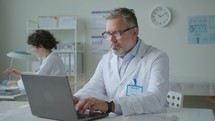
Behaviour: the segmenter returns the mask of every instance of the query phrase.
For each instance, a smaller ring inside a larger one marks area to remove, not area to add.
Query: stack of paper
[[[0,85],[0,95],[12,95],[20,93],[19,87],[17,86],[12,86]]]

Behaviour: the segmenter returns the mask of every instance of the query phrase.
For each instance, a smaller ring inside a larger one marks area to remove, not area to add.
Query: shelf
[[[75,30],[77,28],[28,28],[28,30],[41,30],[39,29],[48,30]]]
[[[85,74],[83,73],[79,73],[75,74],[74,72],[72,73],[67,73],[67,76],[72,76],[70,77],[79,76],[83,76]]]
[[[83,51],[79,51],[69,50],[53,50],[53,52],[62,53],[77,53],[75,52],[79,53],[83,53]]]

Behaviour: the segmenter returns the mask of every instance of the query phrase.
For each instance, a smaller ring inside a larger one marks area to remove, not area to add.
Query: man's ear
[[[133,27],[133,36],[136,37],[138,36],[139,30],[136,26],[134,29]]]

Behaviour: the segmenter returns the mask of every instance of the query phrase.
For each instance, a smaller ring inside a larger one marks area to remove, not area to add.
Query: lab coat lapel
[[[148,48],[147,45],[145,45],[143,41],[142,43],[141,41],[139,49],[136,56],[132,59],[123,77],[122,78],[123,81],[127,79],[128,79],[129,76],[136,71],[142,62],[141,61],[141,60],[146,52]],[[135,76],[134,78],[136,78]]]
[[[122,78],[123,81],[127,79],[132,73],[134,73],[137,68],[138,68],[139,62],[141,58],[137,57],[136,57],[132,59],[128,67],[127,68],[127,69],[123,77]]]
[[[118,60],[117,62],[117,57],[114,53],[113,55],[112,53],[113,57],[111,60],[111,67],[113,67],[113,70],[112,70],[115,78],[117,78],[115,79],[120,81],[120,78],[117,64]]]

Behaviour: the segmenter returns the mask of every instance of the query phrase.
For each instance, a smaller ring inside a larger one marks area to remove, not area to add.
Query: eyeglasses
[[[127,31],[136,27],[131,27],[126,29],[125,30],[112,32],[106,32],[106,31],[102,33],[102,35],[105,39],[109,40],[111,36],[113,36],[117,39],[120,39],[122,34]]]

